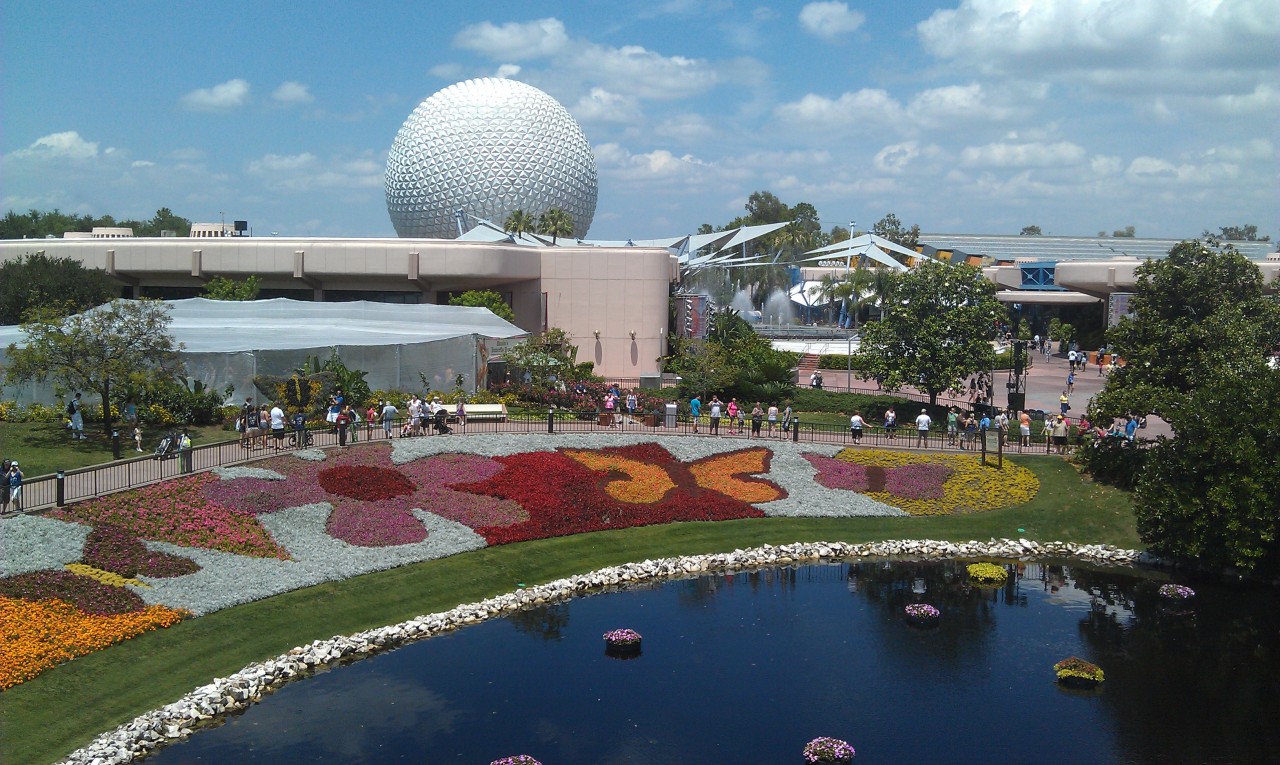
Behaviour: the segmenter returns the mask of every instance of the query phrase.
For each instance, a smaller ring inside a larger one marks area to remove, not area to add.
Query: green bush
[[[1075,452],[1075,459],[1096,481],[1130,491],[1134,489],[1145,466],[1149,454],[1148,450],[1134,447],[1125,439],[1108,437],[1104,438],[1087,437]]]

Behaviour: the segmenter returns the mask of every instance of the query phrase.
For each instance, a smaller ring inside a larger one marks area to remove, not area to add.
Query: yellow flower
[[[75,574],[85,576],[107,585],[117,587],[123,587],[127,585],[146,587],[151,586],[139,580],[125,577],[118,574],[100,569],[81,563],[66,564],[65,568]]]
[[[845,449],[835,455],[836,459],[865,466],[892,469],[914,464],[932,463],[950,467],[954,472],[943,484],[943,497],[936,499],[917,499],[898,496],[883,490],[866,492],[868,496],[914,515],[941,515],[962,512],[982,512],[1025,503],[1038,493],[1040,483],[1032,471],[1008,462],[1001,468],[983,464],[978,456],[937,454],[916,454],[884,450]]]

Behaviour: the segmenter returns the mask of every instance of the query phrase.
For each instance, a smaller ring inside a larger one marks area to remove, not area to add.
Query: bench
[[[467,403],[465,407],[465,416],[468,421],[489,421],[506,422],[508,418],[507,408],[504,403],[486,404],[475,404]],[[451,413],[449,419],[452,423],[458,419]]]

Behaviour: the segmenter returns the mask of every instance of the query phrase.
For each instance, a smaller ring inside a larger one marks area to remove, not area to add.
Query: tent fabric
[[[825,259],[827,254],[839,254],[848,257],[855,255],[863,256],[896,270],[907,270],[907,267],[884,254],[883,250],[888,250],[916,258],[921,257],[919,253],[873,234],[865,234],[850,240],[846,240],[809,251],[805,255],[817,255],[809,261]]]

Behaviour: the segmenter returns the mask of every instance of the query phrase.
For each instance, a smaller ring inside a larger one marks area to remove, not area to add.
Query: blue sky
[[[1092,235],[1133,225],[1140,237],[1179,237],[1250,222],[1274,238],[1280,233],[1277,148],[1280,100],[1280,4],[1273,0],[981,0],[787,3],[693,2],[242,3],[74,2],[8,0],[3,7],[3,87],[0,91],[0,194],[5,209],[47,209],[148,219],[161,205],[196,221],[248,219],[258,235],[393,236],[381,185],[386,155],[398,129],[417,103],[447,85],[470,77],[505,75],[544,89],[574,113],[596,151],[601,190],[591,237],[636,238],[690,232],[702,223],[722,224],[738,215],[752,190],[770,190],[788,204],[812,202],[827,228],[856,221],[861,229],[890,212],[930,233],[1014,234],[1031,223],[1054,235]]]

